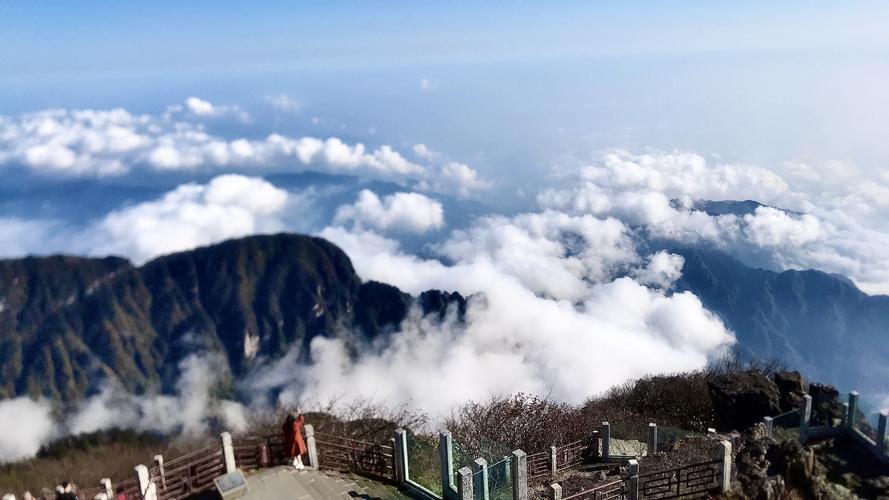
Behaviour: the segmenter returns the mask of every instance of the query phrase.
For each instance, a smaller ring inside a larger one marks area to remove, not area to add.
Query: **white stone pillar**
[[[600,434],[601,433],[602,444],[601,451],[603,461],[606,461],[610,459],[610,426],[609,422],[605,421],[601,424]]]
[[[557,447],[551,445],[550,450],[550,455],[549,459],[550,467],[551,478],[555,481],[558,471],[558,454]]]
[[[440,479],[444,498],[450,498],[457,490],[455,482],[453,466],[453,449],[452,436],[449,431],[444,431],[439,433],[439,449],[440,471]]]
[[[525,452],[521,450],[514,450],[512,454],[511,464],[513,492],[513,500],[529,500],[528,470],[527,467],[527,456]]]
[[[763,417],[763,423],[766,435],[769,439],[773,437],[773,428],[774,430],[773,418],[769,416]]]
[[[849,393],[848,400],[848,405],[846,419],[846,426],[850,428],[854,428],[855,420],[859,395],[858,391],[853,391]]]
[[[114,499],[114,494],[112,482],[110,478],[102,478],[99,483],[104,487],[104,491],[109,499]]]
[[[164,460],[162,455],[158,454],[153,457],[155,465],[157,466],[160,478],[162,488],[166,488],[166,483],[164,465]]]
[[[306,424],[304,427],[306,438],[306,443],[308,459],[310,468],[319,469],[320,467],[319,457],[315,435],[314,427],[310,424]]]
[[[403,429],[397,429],[395,432],[395,447],[394,447],[396,471],[396,481],[400,483],[406,482],[409,477],[409,467],[407,453],[407,446],[406,431]]]
[[[628,478],[626,483],[627,489],[627,500],[639,500],[639,465],[637,459],[632,459],[628,461]]]
[[[548,500],[561,500],[562,496],[562,490],[561,486],[557,483],[553,483],[548,486]]]
[[[461,500],[474,500],[473,471],[468,467],[465,466],[457,471],[458,481],[457,479],[458,499]]]
[[[806,393],[803,397],[800,409],[800,443],[806,443],[807,435],[810,424],[812,405],[812,397]]]
[[[722,459],[721,472],[719,479],[719,485],[721,493],[726,493],[730,489],[731,483],[732,455],[732,445],[728,440],[724,440],[719,443],[719,451],[718,456]]]
[[[880,412],[879,416],[877,434],[877,438],[876,449],[878,453],[882,455],[887,452],[886,446],[887,430],[887,420],[889,420],[889,414],[886,412]]]
[[[149,470],[147,466],[140,464],[134,468],[138,480],[139,488],[141,495],[144,500],[157,500],[156,490],[155,485],[151,482]]]
[[[237,468],[235,459],[231,433],[226,431],[220,434],[221,441],[226,473],[234,472]]]
[[[649,423],[648,432],[648,438],[647,442],[648,454],[650,456],[657,454],[658,451],[657,446],[657,423]]]
[[[474,462],[473,467],[474,469],[473,474],[479,478],[481,495],[480,500],[489,500],[490,496],[488,473],[488,466],[487,461],[483,458],[477,458]]]

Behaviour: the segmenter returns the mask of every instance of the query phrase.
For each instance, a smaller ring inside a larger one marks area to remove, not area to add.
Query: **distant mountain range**
[[[96,390],[98,381],[113,376],[132,392],[173,389],[180,359],[195,351],[222,353],[234,378],[244,375],[261,360],[279,358],[295,344],[305,346],[316,336],[345,336],[353,349],[389,333],[404,319],[412,302],[417,299],[425,313],[442,315],[450,303],[465,311],[465,297],[431,290],[415,298],[387,284],[360,281],[345,253],[323,239],[289,234],[249,237],[162,257],[137,268],[122,258],[47,257],[0,260],[0,397],[36,394],[71,403]],[[685,258],[685,267],[676,289],[692,291],[736,333],[740,351],[756,358],[782,360],[817,380],[873,393],[883,392],[889,371],[889,297],[864,295],[847,279],[817,271],[772,271],[753,268],[718,251],[687,248],[670,248]]]
[[[221,353],[234,377],[244,375],[257,360],[281,357],[295,344],[306,346],[316,336],[353,335],[349,340],[353,348],[387,333],[399,325],[414,298],[387,284],[360,281],[346,255],[338,248],[322,239],[299,235],[281,234],[272,236],[254,236],[159,258],[138,268],[119,258],[92,259],[71,257],[53,257],[0,260],[0,398],[32,393],[71,403],[96,390],[95,384],[108,377],[117,378],[127,390],[138,393],[149,390],[169,391],[175,383],[179,361],[193,351]],[[464,297],[432,291],[418,297],[425,313],[443,314],[449,303],[465,309]]]

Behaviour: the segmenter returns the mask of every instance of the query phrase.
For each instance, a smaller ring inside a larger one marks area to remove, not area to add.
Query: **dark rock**
[[[842,420],[844,416],[844,408],[839,397],[839,392],[834,386],[817,383],[812,383],[809,387],[809,393],[812,398],[812,425],[819,426],[829,425],[834,426],[839,424]]]
[[[757,438],[748,433],[743,438],[735,458],[736,479],[742,494],[742,498],[747,498],[757,500],[771,500],[779,497],[783,491],[783,480],[779,481],[769,477],[769,463],[767,456],[770,441],[766,438]]]
[[[740,373],[729,373],[719,374],[708,380],[708,388],[716,415],[717,427],[721,430],[744,430],[761,421],[764,416],[776,415],[780,412],[778,387],[766,376],[757,370]]]
[[[799,371],[782,371],[774,374],[772,378],[780,393],[779,405],[782,412],[786,412],[800,407],[803,400],[803,396],[806,395],[806,387],[805,380]]]

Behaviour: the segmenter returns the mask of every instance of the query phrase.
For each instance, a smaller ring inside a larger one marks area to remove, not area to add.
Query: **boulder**
[[[843,419],[845,410],[839,397],[839,392],[834,386],[818,383],[813,383],[809,385],[809,393],[812,398],[812,425],[817,426],[829,425],[834,426],[839,425]]]
[[[803,400],[803,396],[807,394],[805,380],[799,371],[783,371],[773,374],[772,379],[779,391],[779,405],[782,412],[790,411],[800,407]]]
[[[762,373],[757,371],[749,371],[738,373],[726,373],[713,376],[707,383],[717,420],[717,428],[724,431],[735,430],[745,430],[762,420],[766,416],[772,416],[780,413],[780,393],[775,383]]]

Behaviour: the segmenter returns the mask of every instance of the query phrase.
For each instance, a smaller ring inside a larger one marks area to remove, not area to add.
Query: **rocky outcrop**
[[[759,371],[748,371],[740,373],[727,373],[715,375],[707,383],[717,420],[716,424],[718,429],[727,431],[732,430],[744,430],[761,421],[764,416],[775,415],[780,412],[780,393],[775,383]]]
[[[803,396],[807,394],[805,380],[800,372],[796,371],[782,371],[774,374],[772,379],[779,391],[779,404],[781,412],[787,412],[799,408],[803,400]]]

